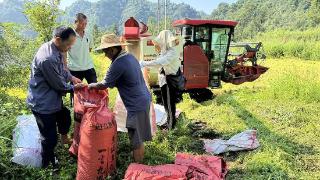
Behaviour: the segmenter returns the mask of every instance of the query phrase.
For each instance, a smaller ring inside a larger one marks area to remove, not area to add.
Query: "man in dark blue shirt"
[[[62,97],[65,93],[73,91],[73,89],[81,88],[81,84],[75,85],[68,84],[68,82],[72,82],[75,84],[82,82],[70,74],[70,73],[66,68],[63,62],[63,53],[68,51],[74,42],[75,40],[75,33],[72,28],[68,28],[62,26],[55,29],[54,34],[54,38],[40,47],[33,60],[31,67],[31,73],[29,82],[27,102],[28,105],[31,109],[36,119],[42,138],[41,142],[42,146],[42,167],[47,167],[51,163],[55,166],[55,160],[54,149],[57,143],[57,125],[59,132],[65,141],[68,140],[67,135],[71,121],[70,112],[67,108],[63,106]]]
[[[144,142],[152,140],[150,120],[149,112],[150,112],[151,95],[145,83],[138,60],[132,55],[123,50],[122,46],[130,44],[122,43],[116,35],[112,34],[102,36],[101,45],[97,50],[102,50],[105,54],[112,62],[110,67],[103,81],[98,83],[89,84],[89,89],[103,89],[117,87],[117,88],[127,110],[127,121],[126,125],[131,143],[134,149],[134,160],[137,162],[141,162],[144,157]]]

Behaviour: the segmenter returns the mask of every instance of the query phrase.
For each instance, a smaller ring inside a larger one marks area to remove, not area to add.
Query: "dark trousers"
[[[165,110],[168,116],[167,115],[168,128],[170,129],[174,129],[176,125],[176,115],[175,117],[176,109],[177,95],[177,91],[172,85],[168,84],[167,84],[161,87],[161,89],[162,99]]]
[[[71,124],[71,119],[70,112],[67,108],[63,106],[61,110],[58,112],[51,114],[41,114],[33,111],[41,136],[42,154],[42,167],[46,168],[50,163],[51,162],[54,166],[55,164],[55,157],[54,150],[57,144],[57,126],[58,128],[58,132],[62,135],[66,135],[69,131]]]
[[[87,83],[96,83],[97,81],[97,77],[96,72],[94,68],[91,69],[83,71],[70,71],[71,74],[76,77],[80,79],[81,80],[86,79]]]

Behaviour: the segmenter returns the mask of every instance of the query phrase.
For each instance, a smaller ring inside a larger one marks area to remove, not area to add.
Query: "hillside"
[[[91,21],[98,25],[100,27],[106,27],[110,26],[114,24],[120,25],[129,17],[133,16],[142,21],[147,22],[150,16],[156,17],[157,9],[157,4],[146,0],[102,0],[95,2],[91,2],[84,0],[78,0],[70,6],[66,8],[64,16],[59,19],[65,21],[69,23],[73,22],[75,14],[79,12],[83,12],[89,16]],[[23,8],[24,0],[5,0],[2,2],[0,2],[0,22],[5,22],[26,23],[27,21],[25,17],[22,12]],[[197,11],[188,4],[180,3],[178,4],[169,2],[168,7],[168,15],[170,19],[191,18],[200,18],[207,15],[205,13]]]
[[[254,37],[258,32],[265,32],[276,29],[281,28],[291,30],[304,30],[310,27],[313,27],[317,25],[311,17],[310,19],[310,11],[312,7],[312,3],[316,4],[318,1],[308,0],[238,0],[237,2],[232,4],[222,3],[211,13],[211,18],[216,19],[222,19],[235,20],[240,22],[237,28],[236,36],[245,39],[250,39]]]
[[[93,3],[83,0],[78,0],[69,7],[66,8],[66,19],[70,22],[75,14],[79,12],[83,12],[87,14],[91,17],[91,21],[93,21],[100,27],[105,27],[109,26],[113,24],[122,25],[125,20],[132,16],[142,21],[147,22],[150,17],[157,17],[157,4],[146,0],[101,0],[95,3]],[[202,12],[197,11],[189,5],[183,3],[177,4],[170,2],[168,6],[168,15],[170,19],[191,18],[200,18],[206,15]]]
[[[26,23],[27,21],[26,17],[24,16],[22,12],[23,10],[23,6],[24,2],[21,0],[2,0],[4,1],[0,2],[0,22],[9,22],[22,23]]]

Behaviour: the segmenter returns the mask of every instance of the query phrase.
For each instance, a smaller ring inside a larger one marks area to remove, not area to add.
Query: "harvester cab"
[[[203,20],[193,20],[185,19],[176,21],[173,24],[176,30],[176,34],[184,38],[185,41],[183,47],[183,60],[182,62],[184,74],[187,80],[186,89],[201,88],[213,87],[214,88],[220,88],[223,77],[230,44],[232,35],[237,22],[231,21]]]

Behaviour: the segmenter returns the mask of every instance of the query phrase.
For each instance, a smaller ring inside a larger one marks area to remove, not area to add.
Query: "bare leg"
[[[133,151],[134,162],[135,161],[137,163],[141,163],[143,161],[144,157],[145,147],[144,149],[144,144],[141,144],[138,148]]]
[[[62,144],[66,144],[71,145],[72,144],[72,140],[69,138],[67,134],[63,135],[61,133],[61,142]]]

